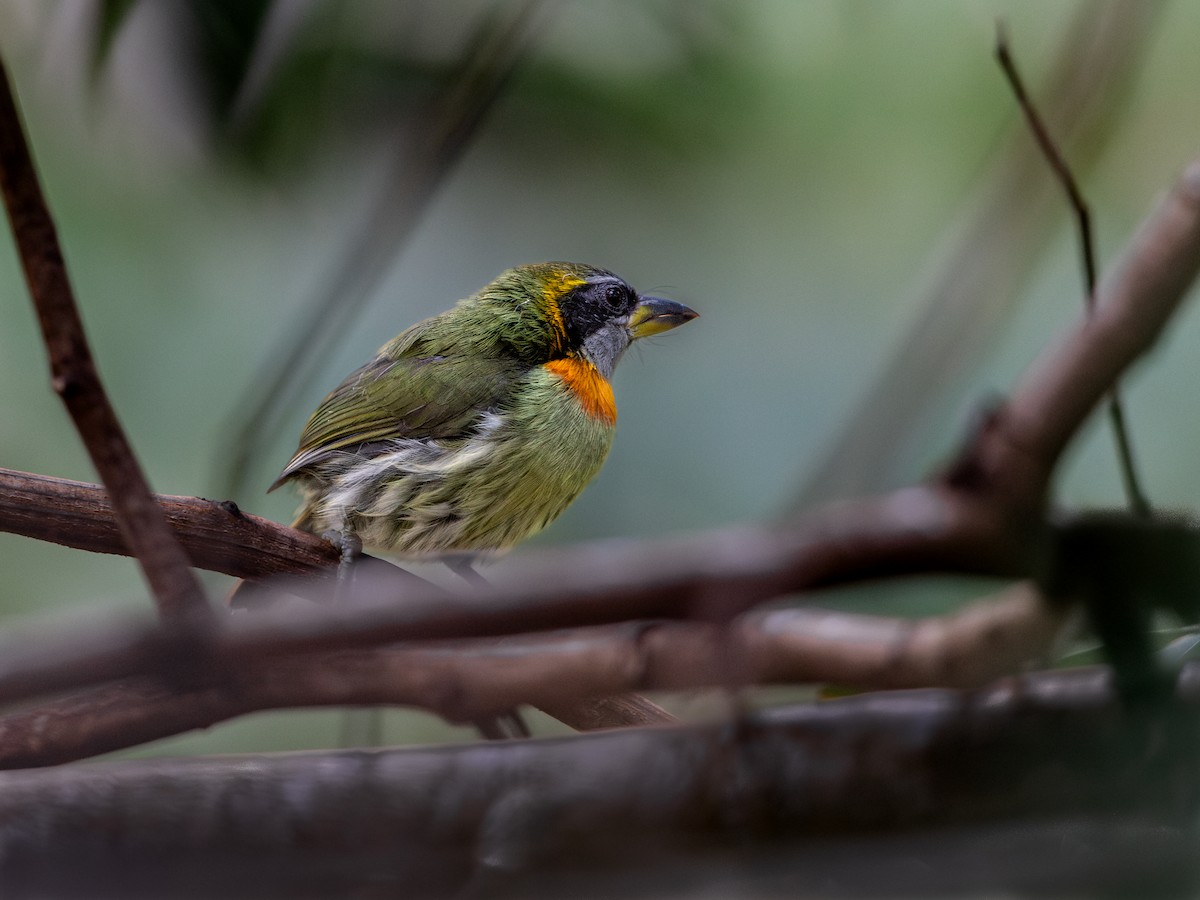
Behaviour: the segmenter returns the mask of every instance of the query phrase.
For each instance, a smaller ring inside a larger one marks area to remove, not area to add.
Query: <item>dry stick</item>
[[[628,624],[487,641],[397,646],[293,655],[271,660],[247,659],[216,674],[210,683],[179,688],[149,676],[121,681],[0,717],[0,769],[63,763],[200,728],[253,711],[296,707],[395,704],[419,707],[459,724],[490,717],[523,704],[532,704],[580,730],[668,721],[660,707],[643,698],[611,695],[633,691],[691,689],[721,685],[726,667],[717,655],[724,644],[737,649],[740,677],[757,684],[826,681],[863,688],[976,687],[1011,673],[1048,653],[1059,631],[1063,613],[1049,608],[1027,583],[949,615],[921,620],[890,619],[810,609],[783,609],[751,614],[728,627],[690,623]]]
[[[726,622],[754,605],[791,591],[903,572],[952,571],[1022,576],[1038,572],[1047,551],[1048,527],[1040,514],[1050,473],[1063,450],[1115,379],[1153,344],[1184,297],[1200,265],[1200,159],[1192,165],[1142,225],[1113,273],[1102,282],[1097,310],[1039,358],[1006,405],[974,439],[951,477],[872,500],[828,507],[794,531],[741,527],[680,540],[638,544],[600,543],[527,559],[516,574],[495,573],[496,590],[452,598],[421,589],[406,592],[404,605],[395,604],[390,588],[373,582],[380,602],[343,611],[311,609],[267,613],[230,624],[217,641],[226,664],[302,650],[371,645],[409,639],[486,636],[643,618],[695,617]],[[93,634],[91,629],[56,629],[37,639],[7,639],[0,645],[0,701],[154,671],[175,649],[170,638],[150,625],[140,624]]]
[[[157,504],[164,510],[167,521],[193,566],[242,578],[261,578],[283,574],[317,574],[339,564],[340,552],[324,539],[240,511],[235,504],[192,497],[156,495]],[[98,485],[0,468],[0,530],[91,552],[130,555],[130,550],[120,533],[108,494]]]
[[[319,581],[297,580],[291,585],[295,593],[323,600],[330,569],[341,559],[336,547],[316,536],[241,512],[234,504],[195,498],[158,495],[157,500],[194,566],[244,578],[262,578],[286,573],[320,576]],[[129,552],[119,533],[105,491],[94,485],[0,468],[0,529],[93,552],[125,554]],[[563,702],[543,711],[580,730],[645,724],[672,720],[671,716],[644,698],[628,697],[587,701],[578,710]],[[359,564],[395,581],[397,591],[427,584],[416,576],[366,556]]]
[[[1076,219],[1081,249],[1085,284],[1085,305],[1090,313],[1095,308],[1096,274],[1095,255],[1090,210],[1063,155],[1050,135],[1028,94],[1010,51],[1005,28],[1002,22],[997,25],[996,55],[1033,134],[1046,159],[1066,193]],[[1107,409],[1115,441],[1123,483],[1130,507],[1139,516],[1150,517],[1152,510],[1140,483],[1120,395],[1119,382],[1114,381],[1109,395]]]
[[[4,65],[0,62],[0,186],[29,289],[36,310],[50,360],[53,386],[66,406],[112,501],[121,535],[140,565],[162,615],[191,618],[198,622],[211,622],[212,614],[186,556],[172,536],[105,393],[80,320],[53,221],[42,194]]]

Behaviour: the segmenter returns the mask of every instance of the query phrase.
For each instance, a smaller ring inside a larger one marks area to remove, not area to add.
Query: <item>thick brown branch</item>
[[[610,869],[631,873],[652,858],[754,853],[768,837],[790,848],[818,836],[968,823],[1004,817],[1121,812],[1180,822],[1200,787],[1196,668],[1184,673],[1179,696],[1156,715],[1132,716],[1113,694],[1106,670],[1080,670],[1023,677],[977,693],[932,690],[859,697],[765,714],[728,726],[628,730],[566,739],[414,750],[122,762],[0,775],[5,814],[0,820],[0,881],[14,893],[59,894],[69,879],[95,879],[113,893],[133,877],[146,893],[171,894],[183,866],[201,861],[209,877],[228,872],[239,894],[251,883],[256,897],[295,891],[295,873],[335,878],[321,893],[343,894],[353,885],[392,886],[425,896],[448,894],[505,874],[512,896],[521,896],[522,879],[555,871],[583,877]]]
[[[138,561],[162,614],[175,616],[187,615],[198,622],[211,619],[211,610],[181,548],[175,542],[105,393],[79,316],[53,220],[43,197],[5,69],[0,62],[0,185],[21,261],[49,355],[53,385],[66,406],[115,507],[116,520],[127,546]]]
[[[722,653],[735,652],[738,677],[747,683],[831,681],[855,687],[980,686],[1044,656],[1058,633],[1061,618],[1024,585],[950,616],[919,620],[898,620],[792,608],[753,614],[727,632],[719,626],[683,623],[614,626],[437,647],[422,645],[304,654],[222,668],[205,686],[174,687],[151,677],[120,682],[0,717],[0,769],[58,764],[208,726],[252,711],[289,707],[394,704],[413,705],[463,723],[501,714],[521,704],[532,704],[579,730],[662,722],[670,717],[644,698],[613,695],[642,690],[687,689],[723,684],[728,674]]]
[[[341,552],[319,537],[241,512],[234,504],[189,497],[156,495],[176,539],[182,544],[193,566],[244,578],[260,578],[272,575],[314,573],[337,564]],[[92,552],[129,555],[129,548],[122,537],[105,490],[96,485],[0,468],[0,530]]]

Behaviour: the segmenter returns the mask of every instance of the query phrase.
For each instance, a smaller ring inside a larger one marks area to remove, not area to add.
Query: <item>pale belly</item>
[[[347,453],[332,456],[299,482],[306,496],[296,525],[319,534],[329,531],[355,534],[367,548],[408,557],[500,552],[541,530],[563,512],[598,473],[611,446],[614,428],[587,415],[552,382],[546,390],[529,392],[529,401],[503,413],[485,414],[475,434],[459,441],[399,440],[380,447],[370,456]]]

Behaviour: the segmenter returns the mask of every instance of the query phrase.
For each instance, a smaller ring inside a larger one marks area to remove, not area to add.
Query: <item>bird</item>
[[[295,485],[302,498],[293,527],[336,539],[349,557],[361,547],[403,558],[439,559],[458,571],[470,573],[475,562],[499,555],[547,526],[565,510],[599,472],[612,446],[618,416],[611,380],[622,355],[634,341],[668,331],[699,316],[694,310],[673,300],[640,294],[612,271],[580,263],[548,262],[512,267],[449,310],[415,324],[384,345],[371,360],[352,373],[321,402],[302,430],[297,450],[269,489]]]

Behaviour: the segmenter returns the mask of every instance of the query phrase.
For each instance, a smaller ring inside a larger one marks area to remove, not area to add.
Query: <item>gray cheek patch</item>
[[[629,345],[631,340],[630,335],[623,322],[611,322],[600,327],[586,338],[583,343],[583,353],[605,379],[611,380],[614,370],[623,353]]]

